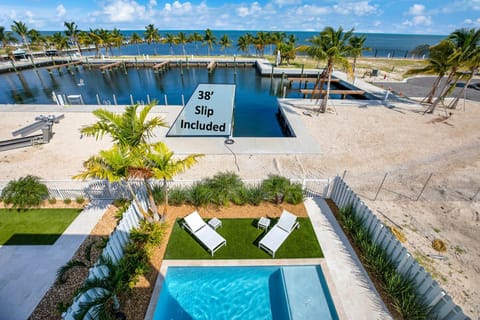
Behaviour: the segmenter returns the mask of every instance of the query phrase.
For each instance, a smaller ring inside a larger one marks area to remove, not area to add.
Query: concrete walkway
[[[107,200],[94,200],[84,209],[53,245],[47,246],[0,246],[0,320],[24,320],[28,318],[55,280],[56,270],[70,260],[78,248],[90,233],[107,208],[111,201]]]
[[[330,209],[324,199],[316,197],[307,199],[305,205],[324,255],[331,279],[335,286],[334,290],[341,299],[343,305],[343,309],[346,319],[364,320],[377,319],[392,319],[392,318],[369,278],[366,272]]]

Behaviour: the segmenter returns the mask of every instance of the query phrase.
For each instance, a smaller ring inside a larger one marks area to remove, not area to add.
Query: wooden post
[[[415,201],[418,201],[425,189],[433,174],[432,172],[427,179],[421,191],[417,197]]]
[[[373,200],[374,201],[376,201],[378,195],[381,190],[382,187],[385,181],[388,174],[388,173],[389,172],[385,173],[384,177],[381,183],[375,196]]]

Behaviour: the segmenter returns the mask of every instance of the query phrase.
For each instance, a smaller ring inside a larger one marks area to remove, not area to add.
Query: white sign
[[[183,109],[168,132],[167,136],[231,136],[235,91],[235,84],[199,84]]]

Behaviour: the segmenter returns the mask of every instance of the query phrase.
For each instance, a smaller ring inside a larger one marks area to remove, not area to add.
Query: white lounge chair
[[[287,238],[294,229],[299,227],[299,223],[296,221],[297,217],[291,213],[285,210],[283,210],[279,220],[265,236],[261,239],[259,243],[259,247],[270,253],[274,259],[275,253],[282,244]]]
[[[213,257],[214,252],[224,245],[226,246],[226,240],[201,218],[197,211],[194,212],[185,217],[182,226],[195,236],[210,252]]]

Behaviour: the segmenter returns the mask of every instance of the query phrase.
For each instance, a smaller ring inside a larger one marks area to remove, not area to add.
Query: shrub
[[[248,201],[248,189],[244,186],[240,186],[242,187],[237,188],[236,192],[231,199],[232,202],[236,205],[243,205],[247,203]]]
[[[197,207],[209,204],[213,202],[213,195],[212,191],[209,187],[205,182],[197,182],[189,189],[188,194],[188,202]]]
[[[296,183],[294,184],[290,184],[285,191],[284,197],[284,201],[291,204],[300,204],[304,199],[303,189],[301,184]]]
[[[286,191],[290,185],[290,181],[286,178],[281,176],[275,175],[271,175],[262,182],[262,187],[266,197],[268,201],[272,201],[276,204],[280,204],[283,200]]]
[[[66,198],[63,200],[64,204],[68,204],[67,205],[71,203],[73,201],[69,198]]]
[[[264,195],[263,188],[260,186],[254,186],[247,189],[247,199],[250,204],[257,206],[264,200]]]
[[[212,179],[207,179],[205,183],[206,183],[211,190],[213,194],[213,201],[217,204],[226,206],[230,201],[234,201],[235,197],[238,201],[240,199],[238,193],[240,189],[244,187],[243,183],[239,177],[239,176],[234,173],[230,172],[216,174]]]
[[[169,204],[178,206],[182,205],[186,202],[187,194],[187,190],[181,187],[175,187],[170,190],[168,194],[169,200]]]
[[[57,201],[56,198],[49,198],[48,201],[48,203],[54,205],[52,204],[56,204]]]
[[[1,196],[4,203],[18,209],[25,209],[29,207],[39,206],[43,200],[48,197],[48,190],[45,184],[41,183],[38,177],[30,175],[14,180],[10,181],[2,191]]]
[[[163,187],[162,185],[155,185],[154,187],[153,185],[152,191],[155,203],[158,204],[160,204],[164,202],[165,200],[165,196],[164,192]]]
[[[83,204],[85,202],[85,198],[81,197],[83,196],[77,196],[75,200],[77,204]]]

